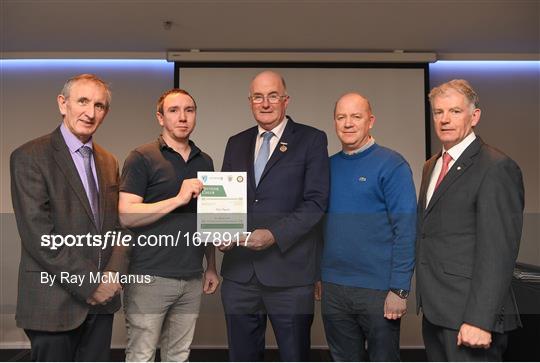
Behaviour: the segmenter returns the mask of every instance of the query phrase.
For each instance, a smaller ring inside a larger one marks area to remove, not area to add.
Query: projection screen
[[[372,133],[377,143],[395,150],[402,154],[408,161],[414,173],[415,185],[419,188],[422,166],[429,151],[426,147],[426,109],[425,64],[401,66],[371,67],[367,68],[333,67],[277,67],[209,66],[198,64],[176,64],[176,85],[189,91],[194,97],[197,103],[197,125],[191,139],[214,159],[215,170],[220,170],[226,143],[229,137],[255,125],[248,100],[249,85],[253,77],[259,72],[266,69],[271,69],[281,73],[286,81],[290,101],[287,113],[295,121],[313,126],[326,132],[329,143],[328,148],[330,156],[339,151],[341,147],[334,130],[333,119],[333,110],[335,102],[342,94],[353,91],[359,92],[370,99],[376,121]]]

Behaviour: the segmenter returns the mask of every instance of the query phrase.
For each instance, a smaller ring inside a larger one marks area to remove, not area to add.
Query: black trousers
[[[110,361],[110,350],[112,334],[113,314],[89,314],[81,325],[77,328],[69,331],[57,332],[30,330],[25,329],[25,333],[29,337],[31,344],[31,361]]]
[[[423,316],[422,327],[422,332],[428,361],[490,362],[502,361],[502,355],[506,349],[507,343],[507,334],[492,333],[492,342],[489,349],[479,348],[473,348],[462,346],[457,346],[457,339],[458,331],[453,329],[448,329],[431,323]]]
[[[268,318],[271,323],[275,334],[282,361],[309,361],[310,343],[310,333],[313,320],[314,303],[313,298],[313,285],[294,287],[274,287],[262,286],[255,276],[247,283],[238,283],[227,279],[223,280],[221,291],[223,304],[225,310],[229,348],[229,361],[264,361],[265,334]]]

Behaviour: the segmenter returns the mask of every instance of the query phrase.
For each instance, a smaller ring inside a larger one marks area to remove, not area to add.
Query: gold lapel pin
[[[283,142],[280,142],[281,145],[279,149],[282,152],[286,152],[287,150],[287,143]]]

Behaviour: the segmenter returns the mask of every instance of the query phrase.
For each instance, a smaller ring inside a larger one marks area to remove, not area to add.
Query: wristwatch
[[[400,289],[395,289],[391,288],[390,291],[391,291],[402,299],[406,299],[409,295],[409,291],[408,290]]]

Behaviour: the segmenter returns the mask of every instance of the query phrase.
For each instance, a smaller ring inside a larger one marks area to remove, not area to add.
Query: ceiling
[[[332,0],[323,1],[311,0],[251,0],[148,1],[19,0],[1,0],[1,44],[3,56],[8,58],[10,52],[144,52],[164,53],[169,50],[258,51],[377,52],[400,50],[415,52],[456,53],[493,53],[538,55],[540,51],[540,0],[523,1],[478,0],[474,1],[402,0],[358,1]],[[166,21],[173,22],[168,30],[162,25]]]

